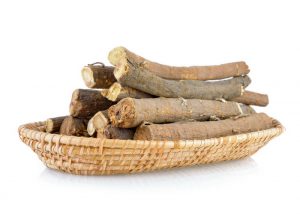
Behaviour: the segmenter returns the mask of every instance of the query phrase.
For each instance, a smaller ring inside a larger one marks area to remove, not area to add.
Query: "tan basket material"
[[[252,155],[273,138],[279,135],[283,132],[283,127],[279,124],[273,128],[261,131],[210,139],[202,140],[168,141],[147,141],[125,140],[118,140],[68,136],[56,134],[50,134],[45,132],[45,122],[38,122],[23,125],[19,127],[19,134],[22,141],[29,146],[39,157],[47,167],[70,173],[84,175],[100,175],[143,172],[166,168],[178,167],[210,163],[243,158]]]

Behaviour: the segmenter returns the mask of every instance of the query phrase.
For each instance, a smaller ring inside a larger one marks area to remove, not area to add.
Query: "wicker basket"
[[[67,136],[56,134],[50,134],[45,132],[45,122],[38,122],[23,125],[19,127],[19,133],[21,140],[31,148],[45,164],[48,167],[70,173],[84,175],[100,175],[143,172],[160,169],[186,166],[216,162],[243,158],[252,155],[273,138],[279,135],[283,132],[283,128],[279,123],[273,128],[261,131],[210,139],[202,140],[168,141],[145,141],[91,138],[83,137]]]

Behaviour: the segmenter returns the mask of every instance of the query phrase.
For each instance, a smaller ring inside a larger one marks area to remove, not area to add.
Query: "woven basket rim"
[[[205,139],[201,140],[188,140],[166,141],[133,140],[109,139],[105,139],[89,137],[84,137],[70,136],[57,134],[47,133],[44,131],[45,121],[41,122],[36,122],[24,124],[18,127],[18,131],[21,138],[24,137],[34,140],[45,142],[51,142],[59,144],[63,144],[72,146],[89,147],[97,147],[104,148],[102,147],[113,148],[141,148],[139,149],[160,148],[164,149],[168,148],[173,149],[175,148],[178,149],[194,147],[201,147],[201,145],[215,143],[221,141],[231,141],[231,138],[249,138],[249,136],[258,136],[266,134],[266,132],[274,133],[275,137],[279,135],[284,131],[284,128],[279,121],[273,128],[254,132],[250,132],[242,134],[232,135],[216,138]]]

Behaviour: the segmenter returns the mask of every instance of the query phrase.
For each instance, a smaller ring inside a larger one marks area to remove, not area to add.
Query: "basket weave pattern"
[[[21,140],[33,150],[47,167],[74,174],[87,175],[100,175],[132,173],[168,168],[178,167],[210,163],[243,158],[252,155],[273,138],[281,134],[284,128],[279,124],[273,128],[261,131],[204,140],[161,141],[145,141],[129,140],[107,139],[67,136],[56,134],[50,134],[45,132],[45,122],[37,122],[23,125],[19,127],[19,133]]]

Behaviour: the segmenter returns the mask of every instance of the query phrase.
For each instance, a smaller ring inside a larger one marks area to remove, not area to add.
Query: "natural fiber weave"
[[[100,175],[109,174],[132,173],[168,168],[195,165],[243,158],[252,155],[273,138],[281,134],[284,128],[279,123],[273,128],[267,130],[217,138],[202,140],[164,141],[150,141],[120,140],[67,136],[56,134],[50,134],[45,132],[45,122],[37,122],[19,126],[19,133],[21,140],[31,148],[48,167],[70,173],[84,175]]]

